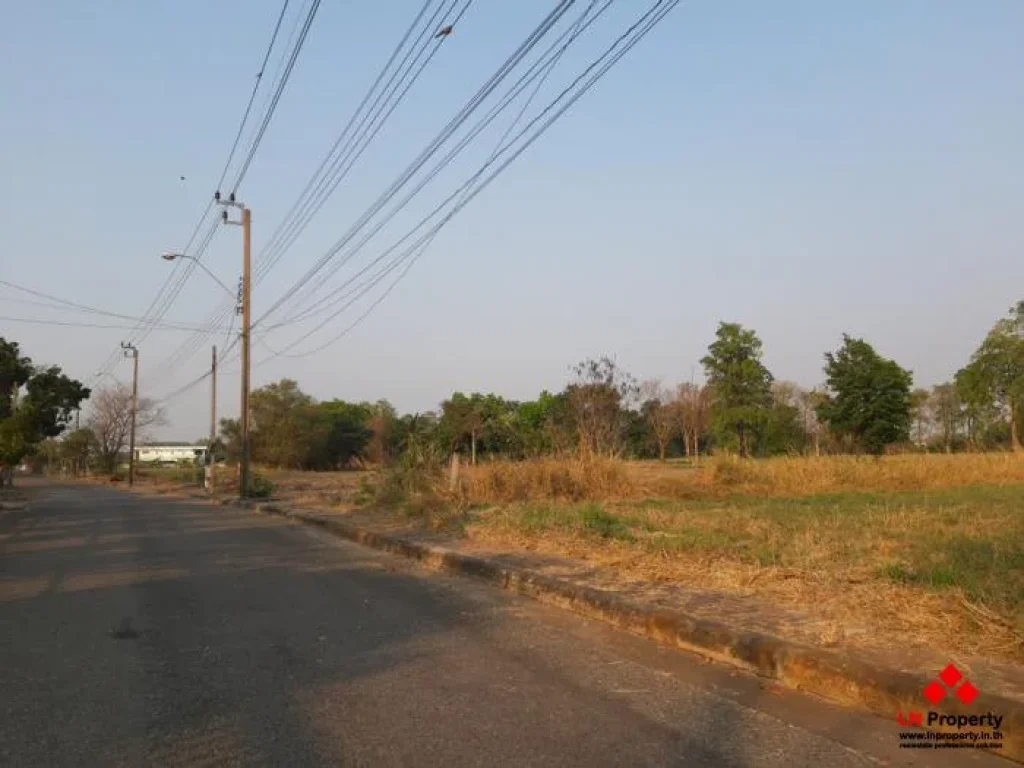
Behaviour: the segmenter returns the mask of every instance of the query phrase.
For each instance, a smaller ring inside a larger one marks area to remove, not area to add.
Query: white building
[[[207,447],[200,445],[169,444],[136,445],[135,452],[136,461],[140,463],[176,463],[187,461],[201,464],[205,462]]]

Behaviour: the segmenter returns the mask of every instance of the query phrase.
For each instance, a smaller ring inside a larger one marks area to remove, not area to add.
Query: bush
[[[258,473],[254,473],[249,482],[249,496],[253,498],[266,499],[272,496],[277,486],[267,477]]]

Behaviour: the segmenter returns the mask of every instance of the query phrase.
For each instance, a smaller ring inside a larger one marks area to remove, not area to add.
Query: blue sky
[[[1024,5],[1015,0],[821,3],[685,2],[448,227],[387,299],[350,334],[317,355],[270,361],[253,372],[255,386],[289,375],[318,398],[391,399],[401,410],[431,409],[454,389],[495,391],[516,399],[564,386],[570,363],[608,353],[639,378],[690,379],[720,319],[740,322],[759,331],[772,373],[808,386],[821,382],[822,355],[849,331],[914,371],[918,386],[946,380],[962,365],[995,319],[1024,294],[1024,152],[1024,48]],[[255,0],[246,7],[204,2],[133,3],[7,3],[0,37],[0,278],[126,314],[142,314],[168,272],[158,253],[184,245],[219,175],[280,4]],[[256,251],[288,210],[418,8],[421,0],[366,4],[325,0],[287,90],[240,193],[253,208]],[[254,295],[257,316],[339,237],[554,4],[537,0],[506,4],[477,0],[361,162]],[[30,356],[90,377],[126,332],[37,326],[0,320],[0,334],[17,339]],[[172,369],[159,365],[183,338],[180,332],[156,331],[141,345],[142,390],[158,397],[204,372],[209,346]],[[603,25],[562,60],[550,86],[581,68],[645,4],[620,0]],[[208,395],[204,384],[168,402],[165,437],[196,438],[206,430]],[[166,318],[198,323],[216,306],[220,289],[197,271]],[[228,284],[236,281],[241,256],[238,229],[219,230],[204,262]],[[11,301],[18,293],[0,288],[1,316],[98,320]],[[221,386],[221,413],[237,412],[235,367],[229,364]],[[295,350],[309,349],[352,321],[349,313]],[[283,328],[261,342],[278,350],[300,334]],[[449,191],[471,167],[468,159],[433,194]],[[430,196],[408,214],[426,211]]]

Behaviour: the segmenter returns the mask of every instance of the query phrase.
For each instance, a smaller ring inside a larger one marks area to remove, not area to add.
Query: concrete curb
[[[1003,748],[991,752],[1024,764],[1024,704],[1006,697],[982,693],[968,708],[950,695],[937,707],[931,707],[921,693],[932,679],[764,634],[743,631],[719,623],[625,599],[616,594],[574,584],[520,568],[356,526],[341,520],[290,509],[276,504],[246,502],[239,505],[264,514],[280,516],[328,531],[352,542],[413,559],[433,569],[485,579],[506,589],[615,625],[619,628],[778,680],[785,685],[842,704],[860,706],[886,718],[894,718],[896,714],[932,710],[949,715],[994,713],[1002,716]],[[902,729],[894,721],[894,735]]]

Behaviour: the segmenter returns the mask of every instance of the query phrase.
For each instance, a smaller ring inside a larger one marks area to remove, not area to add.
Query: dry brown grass
[[[858,643],[916,642],[953,651],[1024,661],[1024,457],[1005,453],[868,457],[786,458],[758,461],[717,458],[697,468],[682,463],[620,462],[599,459],[485,463],[465,469],[456,500],[460,505],[481,508],[467,529],[470,539],[494,549],[560,555],[607,570],[617,579],[663,583],[762,597],[776,604],[807,609],[820,620],[870,628]]]
[[[806,612],[813,620],[858,632],[855,644],[880,647],[921,646],[1024,662],[1024,519],[1019,488],[980,487],[895,494],[837,494],[820,497],[688,501],[520,504],[496,506],[476,514],[468,529],[469,538],[494,550],[563,556],[596,568],[611,580],[667,584],[757,598]]]
[[[541,459],[521,462],[491,461],[462,469],[461,499],[468,504],[489,504],[549,500],[572,501],[599,501],[652,498],[689,499],[720,499],[732,496],[793,497],[852,492],[890,492],[928,490],[981,485],[1024,484],[1024,456],[1005,453],[941,455],[929,454],[876,457],[799,457],[749,461],[719,456],[696,467],[684,463],[630,462],[599,458]]]
[[[572,501],[607,499],[634,498],[638,488],[629,473],[625,462],[596,458],[547,458],[519,462],[494,461],[466,467],[462,474],[458,500],[470,505],[547,500]],[[438,489],[447,493],[447,485]]]
[[[607,574],[601,586],[615,588],[615,584],[636,585],[672,585],[755,600],[807,614],[807,622],[772,628],[781,634],[828,646],[838,644],[890,653],[894,648],[913,654],[914,648],[929,648],[946,653],[1024,662],[1024,629],[966,599],[962,594],[930,592],[914,586],[883,581],[861,568],[841,568],[810,571],[741,561],[724,552],[693,554],[683,557],[657,553],[628,541],[604,540],[599,545],[585,533],[562,531],[524,531],[517,527],[482,521],[470,526],[470,537],[489,551],[525,552],[567,558]]]

